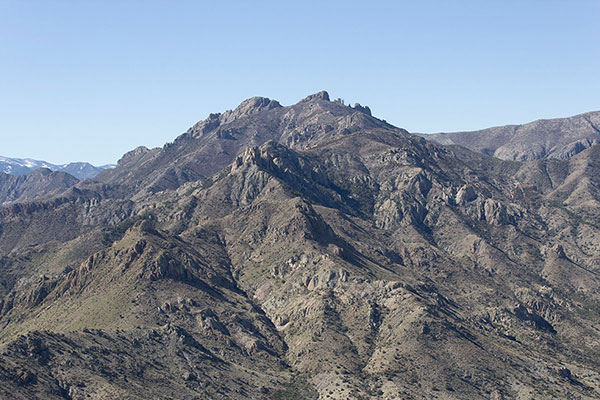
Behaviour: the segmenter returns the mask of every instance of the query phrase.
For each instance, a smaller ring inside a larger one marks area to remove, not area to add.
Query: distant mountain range
[[[567,159],[600,142],[600,111],[595,111],[566,118],[546,119],[536,121],[521,125],[509,125],[484,129],[476,131],[429,134],[421,134],[423,138],[445,145],[460,145],[479,152],[505,160],[530,161],[547,158],[562,159]]]
[[[100,172],[105,169],[111,168],[115,166],[110,164],[101,166],[95,166],[86,162],[75,162],[66,164],[58,165],[43,161],[31,159],[10,158],[0,156],[0,171],[10,175],[23,175],[40,168],[46,168],[52,171],[58,171],[65,172],[79,179],[93,178]]]

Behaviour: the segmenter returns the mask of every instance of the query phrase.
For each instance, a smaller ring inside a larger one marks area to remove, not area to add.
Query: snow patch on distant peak
[[[68,173],[79,179],[93,178],[100,172],[105,169],[115,167],[111,164],[102,166],[94,166],[86,162],[79,162],[57,165],[43,161],[26,158],[27,159],[12,158],[0,156],[0,171],[14,175],[23,175],[39,168],[46,168],[55,171],[60,171]]]

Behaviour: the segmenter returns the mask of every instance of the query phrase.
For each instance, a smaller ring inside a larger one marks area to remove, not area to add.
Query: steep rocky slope
[[[11,205],[0,210],[0,397],[26,398],[321,399],[519,399],[598,398],[600,394],[600,248],[598,216],[599,150],[594,146],[567,160],[503,161],[458,146],[440,146],[375,119],[365,107],[346,107],[321,92],[287,108],[267,98],[248,99],[235,110],[211,116],[162,149],[137,149],[124,156],[117,167],[98,176],[102,183],[83,182],[48,200]]]
[[[511,125],[468,132],[440,133],[421,136],[427,139],[446,145],[455,144],[505,160],[530,161],[547,158],[567,159],[590,147],[600,143],[600,112],[596,111],[567,118],[540,120],[522,125]]]

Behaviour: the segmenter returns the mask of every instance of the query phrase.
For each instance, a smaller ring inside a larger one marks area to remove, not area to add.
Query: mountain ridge
[[[271,139],[295,148],[312,145],[336,136],[349,134],[354,130],[384,126],[392,128],[389,124],[374,118],[359,105],[355,108],[335,101],[330,101],[328,93],[323,91],[304,98],[294,105],[283,107],[276,101],[261,97],[255,97],[244,101],[234,110],[227,111],[221,114],[211,114],[205,119],[192,126],[189,130],[161,148],[144,150],[139,148],[134,158],[131,153],[117,164],[117,168],[103,172],[96,177],[100,181],[110,183],[124,178],[129,183],[135,182],[133,186],[148,185],[150,179],[154,180],[149,189],[154,191],[175,187],[183,182],[207,177],[228,165],[246,146],[260,144]],[[141,171],[138,178],[128,170],[135,164],[143,164],[145,169]],[[251,116],[256,121],[254,125],[245,124]],[[169,160],[177,160],[177,164],[169,165]],[[210,158],[210,163],[202,161]]]
[[[56,196],[0,206],[0,395],[21,398],[69,398],[334,399],[422,399],[597,398],[600,394],[600,333],[596,327],[600,312],[600,227],[595,222],[599,216],[600,150],[595,145],[568,159],[544,159],[531,162],[505,161],[458,146],[442,146],[375,119],[366,107],[348,107],[321,92],[286,108],[258,97],[245,102],[234,119],[231,113],[213,114],[161,149],[138,148],[126,154],[115,169],[101,173],[96,181],[81,181]]]
[[[92,164],[85,162],[73,162],[66,164],[54,164],[44,161],[36,160],[28,158],[24,159],[4,157],[0,156],[0,172],[1,172],[11,175],[23,175],[40,168],[46,168],[55,171],[59,171],[68,173],[79,179],[93,178],[100,172],[105,169],[114,167],[114,165],[110,164],[99,166],[93,166]]]
[[[461,132],[426,134],[419,134],[425,138],[445,145],[456,144],[499,158],[507,160],[530,161],[546,158],[555,158],[562,159],[569,158],[587,148],[600,143],[600,111],[593,111],[565,118],[543,119],[520,125],[508,125],[467,132]]]
[[[0,205],[4,205],[19,202],[23,202],[55,196],[60,194],[76,184],[79,180],[71,175],[60,171],[53,171],[42,167],[23,175],[10,175],[0,172]]]

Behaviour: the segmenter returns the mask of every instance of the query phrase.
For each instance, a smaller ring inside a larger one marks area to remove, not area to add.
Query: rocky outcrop
[[[299,103],[310,102],[310,101],[319,100],[330,101],[330,99],[329,95],[327,91],[320,91],[320,92],[310,95],[301,100]]]
[[[467,185],[463,185],[459,190],[456,195],[456,204],[463,205],[476,199],[477,195],[472,187]]]
[[[541,316],[534,312],[530,312],[527,308],[522,305],[519,305],[512,310],[515,316],[522,321],[531,323],[535,328],[540,330],[547,331],[551,333],[556,333],[556,331],[552,325]]]
[[[373,115],[372,114],[370,108],[367,106],[361,106],[358,102],[357,104],[356,102],[352,108],[369,116]]]

